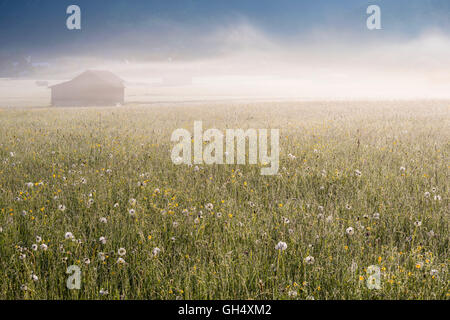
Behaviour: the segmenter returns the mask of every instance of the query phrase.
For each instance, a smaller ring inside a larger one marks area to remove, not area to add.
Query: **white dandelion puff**
[[[350,236],[354,234],[354,228],[352,227],[348,227],[346,230],[346,234],[350,235]]]
[[[277,243],[275,247],[276,250],[280,250],[283,251],[287,249],[287,244],[285,242],[281,241]]]

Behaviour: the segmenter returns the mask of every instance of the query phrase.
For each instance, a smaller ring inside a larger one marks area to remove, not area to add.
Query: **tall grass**
[[[449,101],[343,102],[154,105],[113,108],[0,109],[0,299],[448,299],[450,295],[448,274],[449,250]],[[170,133],[178,127],[192,130],[193,120],[203,120],[203,128],[280,128],[280,170],[277,176],[262,176],[258,165],[175,166],[170,159]],[[77,264],[82,270],[81,290],[68,290],[66,268]],[[368,289],[367,268],[372,265],[379,266],[381,274],[381,289]],[[287,243],[287,250],[274,249],[279,240]],[[119,248],[126,248],[126,255],[118,256]],[[305,262],[307,256],[314,257],[314,263]],[[350,226],[355,234],[345,233]],[[104,261],[99,260],[99,252],[104,254]],[[106,237],[105,245],[98,240]],[[204,207],[211,202],[213,209]],[[117,262],[120,256],[126,263]]]

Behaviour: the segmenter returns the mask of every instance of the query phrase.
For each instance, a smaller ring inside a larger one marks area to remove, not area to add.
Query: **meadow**
[[[450,101],[317,101],[313,102],[288,102],[166,103],[103,108],[1,108],[0,115],[0,299],[449,299],[449,203]],[[191,130],[195,120],[202,120],[204,128],[280,128],[280,169],[276,176],[261,176],[260,165],[174,165],[171,160],[171,133],[179,127]],[[81,289],[68,290],[66,269],[73,264],[81,267]],[[368,286],[367,280],[375,267],[379,267],[379,289]]]

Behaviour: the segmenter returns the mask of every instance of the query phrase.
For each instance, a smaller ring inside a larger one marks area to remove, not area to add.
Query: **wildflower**
[[[123,258],[119,257],[117,260],[117,263],[120,264],[125,264],[126,262]]]
[[[103,217],[102,216],[99,220],[100,223],[102,223],[106,224],[107,222],[107,218]]]
[[[199,167],[197,166],[195,166],[194,169],[195,172],[199,171]]]
[[[418,269],[419,269],[423,267],[423,262],[419,262],[414,266]]]
[[[0,233],[4,232],[3,231],[3,229],[0,225]]]
[[[26,257],[26,255],[24,254],[20,254],[19,257],[20,260],[24,260]]]
[[[89,208],[94,202],[94,199],[93,198],[89,198],[87,204]]]
[[[346,207],[347,210],[351,210],[352,206],[351,208],[351,205],[347,204]]]
[[[118,208],[119,207],[119,203],[115,203],[113,206],[114,208]]]
[[[288,292],[289,297],[295,298],[296,296],[297,298],[297,293],[298,295],[297,291],[291,290]]]
[[[99,292],[100,295],[103,296],[108,295],[109,294],[108,290],[104,290],[102,287]]]
[[[136,199],[132,198],[129,200],[129,204],[132,206],[135,206],[137,202]]]
[[[291,154],[290,152],[288,155],[288,156],[291,160],[295,160],[296,158],[296,156]]]
[[[34,186],[33,182],[27,182],[26,185],[28,188],[32,188]]]
[[[99,242],[104,245],[105,243],[106,245],[106,238],[103,236],[99,238]]]
[[[417,220],[417,221],[414,222],[414,224],[416,227],[420,227],[422,225],[422,221]]]
[[[431,190],[434,194],[437,190],[437,188],[436,187],[432,187]]]
[[[315,260],[316,259],[312,256],[307,256],[305,259],[305,263],[310,265],[314,264]]]
[[[88,181],[84,178],[80,178],[82,179],[80,180],[82,184],[86,184],[87,182]]]
[[[437,276],[438,274],[438,270],[434,269],[433,268],[430,272],[430,275],[433,276]]]
[[[209,203],[205,205],[205,208],[210,211],[213,210],[213,204],[211,203]]]
[[[38,247],[38,245],[37,244],[33,244],[31,247],[31,248],[33,251],[37,251]]]
[[[48,247],[47,245],[43,243],[43,244],[40,245],[40,248],[44,251],[45,251],[49,248]]]
[[[39,280],[38,276],[32,273],[30,277],[34,282],[37,282]]]
[[[134,216],[135,214],[135,210],[133,209],[129,209],[128,211],[130,215],[130,216]]]
[[[350,235],[350,236],[354,234],[354,230],[353,227],[348,227],[346,230],[346,234]]]
[[[38,243],[42,241],[42,238],[40,236],[36,236],[36,242],[38,242]]]
[[[180,224],[176,221],[173,222],[173,227],[175,228]]]
[[[70,232],[66,232],[65,236],[64,236],[66,240],[73,239],[74,239],[74,237],[72,233]]]
[[[434,198],[435,201],[441,201],[441,196],[439,195],[435,195]]]
[[[280,243],[279,241],[275,247],[276,250],[280,250],[283,251],[287,249],[287,244],[284,242],[280,241]]]
[[[195,225],[196,224],[200,223],[200,220],[197,216],[194,220]]]
[[[22,216],[26,216],[27,214],[26,210],[24,210],[21,212]]]
[[[373,215],[373,219],[379,219],[380,218],[380,214],[377,212],[376,211]]]
[[[399,170],[402,172],[405,172],[406,170],[407,169],[403,166],[401,166]]]
[[[20,288],[22,291],[27,291],[28,289],[27,285],[23,284],[22,284]]]
[[[159,253],[159,252],[162,250],[157,247],[155,247],[152,251],[153,256],[156,257]]]
[[[362,176],[362,172],[358,170],[355,170],[355,175],[359,177]]]
[[[88,265],[90,264],[90,259],[89,258],[85,258],[84,261],[85,264]]]
[[[59,206],[58,204],[58,210],[62,212],[63,212],[67,209],[66,208],[64,205],[60,204]]]
[[[290,220],[288,218],[284,217],[283,220],[284,224],[289,224],[290,222]]]
[[[124,248],[119,248],[118,252],[119,256],[124,256],[126,253],[126,249]]]
[[[98,258],[100,261],[104,261],[106,258],[105,254],[103,252],[99,252],[98,254]]]
[[[321,212],[325,211],[324,210],[324,207],[322,206],[318,206],[318,210]]]
[[[174,237],[169,238],[171,239],[171,241],[175,242],[176,240],[176,238]]]
[[[159,194],[160,193],[160,189],[158,188],[157,187],[154,191],[155,194]]]
[[[219,219],[220,218],[222,217],[222,213],[221,212],[217,212],[216,215]]]

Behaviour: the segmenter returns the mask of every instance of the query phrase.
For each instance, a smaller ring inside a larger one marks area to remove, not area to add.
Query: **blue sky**
[[[374,39],[413,38],[430,29],[438,30],[448,36],[450,32],[450,0],[381,0],[377,1],[355,0],[338,1],[334,0],[318,0],[312,1],[290,0],[126,0],[0,0],[0,54],[32,54],[50,57],[54,55],[89,54],[100,56],[123,55],[128,51],[136,53],[142,57],[151,57],[154,52],[175,52],[184,51],[193,53],[209,52],[208,40],[198,41],[217,29],[231,27],[244,21],[266,35],[281,42],[301,41],[318,32],[329,33],[334,41],[351,39],[362,42]],[[379,4],[382,10],[382,31],[375,33],[365,29],[366,9],[369,4]],[[78,4],[82,11],[82,31],[68,31],[65,27],[66,9],[69,4]]]

